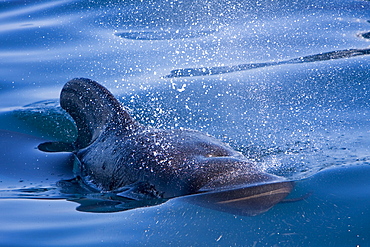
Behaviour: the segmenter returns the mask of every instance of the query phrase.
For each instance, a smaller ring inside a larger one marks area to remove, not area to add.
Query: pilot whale
[[[138,200],[156,198],[171,198],[189,195],[190,201],[203,206],[242,215],[255,215],[266,211],[286,197],[292,191],[293,183],[281,177],[261,171],[256,163],[250,161],[241,153],[236,151],[226,144],[211,136],[194,130],[182,129],[158,129],[145,126],[136,121],[111,93],[104,87],[93,80],[82,78],[77,78],[71,80],[64,85],[60,97],[60,106],[74,119],[79,135],[74,143],[49,142],[40,144],[39,149],[46,151],[69,151],[74,152],[79,161],[79,175],[85,184],[95,191],[116,193],[121,196]]]

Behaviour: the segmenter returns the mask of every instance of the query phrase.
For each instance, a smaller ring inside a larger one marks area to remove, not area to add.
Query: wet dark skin
[[[73,144],[55,143],[45,143],[40,145],[40,149],[47,151],[55,151],[59,148],[74,152],[80,161],[80,174],[86,184],[95,190],[103,192],[114,192],[126,197],[133,197],[130,192],[141,193],[147,198],[171,198],[189,195],[198,195],[189,199],[194,203],[219,210],[244,215],[255,215],[266,211],[287,196],[293,188],[293,184],[281,177],[261,171],[256,163],[249,161],[245,156],[213,137],[194,130],[175,129],[163,130],[144,126],[135,121],[107,89],[96,82],[86,78],[78,78],[67,82],[62,90],[60,98],[60,105],[74,118],[78,131],[78,138]]]

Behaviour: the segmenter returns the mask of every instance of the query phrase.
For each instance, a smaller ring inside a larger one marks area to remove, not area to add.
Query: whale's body
[[[116,192],[123,196],[131,198],[171,198],[180,196],[204,193],[203,199],[200,204],[208,203],[214,208],[239,214],[252,215],[266,211],[289,194],[293,187],[292,182],[287,181],[280,177],[260,171],[255,163],[251,162],[243,155],[215,138],[197,131],[191,130],[176,129],[164,130],[143,126],[133,119],[108,90],[96,82],[88,79],[81,78],[68,81],[61,92],[60,104],[75,120],[78,131],[77,140],[72,145],[47,143],[41,145],[41,149],[47,150],[51,146],[68,146],[70,151],[74,151],[80,162],[80,173],[86,184],[96,190],[106,192]]]

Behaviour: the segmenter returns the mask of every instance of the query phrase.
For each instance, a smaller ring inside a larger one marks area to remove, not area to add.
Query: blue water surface
[[[316,0],[236,1],[213,0],[203,1],[170,1],[162,0],[140,1],[0,1],[0,246],[303,246],[370,246],[370,55],[370,2],[363,0],[321,1]],[[252,217],[233,215],[189,204],[181,197],[158,205],[111,213],[94,213],[83,210],[73,201],[79,191],[67,194],[60,190],[60,181],[73,178],[75,161],[70,153],[44,153],[35,147],[47,140],[73,141],[77,133],[72,120],[60,107],[58,101],[60,91],[65,82],[76,77],[87,77],[98,81],[112,91],[138,121],[159,128],[191,128],[208,133],[226,142],[260,165],[263,170],[297,181],[290,198],[308,197],[298,201],[280,203],[264,214]],[[332,55],[353,49],[362,54],[343,56]],[[231,66],[249,68],[236,71],[227,70]],[[203,73],[206,68],[223,73]],[[180,76],[172,71],[188,71]],[[324,59],[320,54],[332,54]],[[307,56],[316,58],[308,62]]]

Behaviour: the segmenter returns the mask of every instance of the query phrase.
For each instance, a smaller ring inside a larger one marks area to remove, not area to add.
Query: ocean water
[[[0,1],[0,246],[305,246],[370,246],[370,2],[364,0],[312,1],[221,1],[159,1]],[[70,118],[60,107],[58,101],[60,90],[67,81],[76,77],[84,77],[96,80],[112,91],[138,121],[159,128],[190,128],[208,133],[226,142],[260,165],[262,169],[295,181],[295,187],[289,198],[305,198],[297,201],[280,203],[265,213],[251,217],[229,214],[190,204],[181,197],[151,206],[134,205],[131,210],[107,212],[111,202],[103,195],[90,195],[85,204],[80,205],[83,192],[73,190],[61,191],[61,180],[66,187],[74,176],[73,167],[75,162],[71,153],[46,153],[38,150],[37,145],[47,140],[73,141],[77,132]]]

